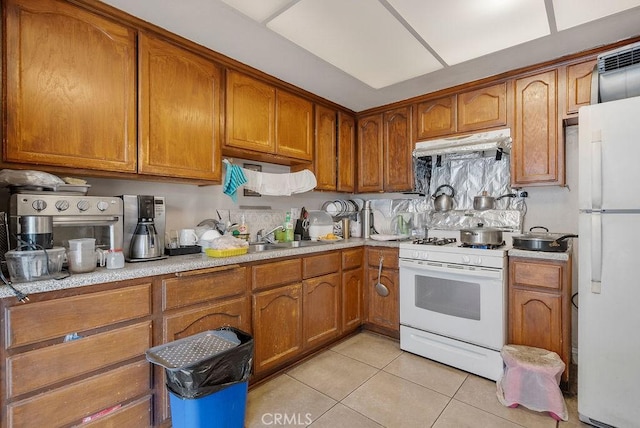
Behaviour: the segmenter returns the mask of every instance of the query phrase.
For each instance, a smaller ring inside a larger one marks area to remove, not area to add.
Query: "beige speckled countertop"
[[[570,241],[567,251],[563,252],[554,252],[534,251],[515,249],[513,248],[508,251],[508,257],[521,257],[539,259],[547,260],[568,261],[570,256],[572,252],[572,244]]]
[[[396,248],[400,245],[398,241],[377,241],[359,238],[352,238],[347,240],[311,246],[251,253],[239,256],[220,258],[212,258],[202,254],[196,254],[170,257],[162,260],[133,263],[126,263],[124,268],[111,270],[104,268],[98,268],[91,273],[75,274],[60,280],[45,280],[13,284],[16,288],[26,294],[31,294],[105,283],[200,269],[214,267],[287,257],[362,246],[382,246]],[[0,285],[0,298],[13,297],[14,295],[10,288],[5,285]]]

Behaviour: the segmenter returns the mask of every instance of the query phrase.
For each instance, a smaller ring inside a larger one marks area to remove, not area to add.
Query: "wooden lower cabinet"
[[[377,249],[368,249],[367,285],[365,289],[365,296],[367,308],[367,314],[366,319],[367,323],[384,329],[391,332],[395,335],[399,334],[399,282],[398,259],[398,250],[391,248]],[[379,281],[384,285],[389,293],[385,296],[381,295],[376,289],[376,285]],[[378,280],[379,264],[382,258],[382,270]]]
[[[341,281],[340,273],[335,273],[305,280],[303,283],[303,326],[304,348],[312,348],[336,338],[340,333],[340,317]]]
[[[303,345],[303,321],[302,314],[303,308],[302,283],[297,283],[253,294],[253,319],[254,349],[254,373],[258,374],[282,364],[301,352]]]
[[[105,426],[106,420],[117,421],[119,426],[150,426],[152,422],[152,368],[144,357],[145,351],[152,346],[152,316],[151,282],[147,279],[130,281],[123,286],[107,284],[98,286],[100,291],[72,290],[73,295],[68,291],[33,294],[30,303],[25,305],[6,298],[1,303],[5,330],[2,341],[3,370],[1,399],[3,408],[0,426],[7,427],[49,426],[54,427],[81,424],[85,418],[97,418],[93,426]],[[77,333],[77,339],[66,340],[68,333]]]
[[[561,379],[567,383],[569,377],[569,372],[568,368],[571,360],[571,258],[567,261],[545,260],[514,257],[509,257],[509,303],[508,342],[512,344],[532,346],[549,350],[557,353],[565,363],[566,368]]]
[[[364,306],[363,297],[363,269],[364,251],[361,247],[356,249],[344,250],[342,254],[342,332],[347,333],[356,330],[363,323],[363,310]]]

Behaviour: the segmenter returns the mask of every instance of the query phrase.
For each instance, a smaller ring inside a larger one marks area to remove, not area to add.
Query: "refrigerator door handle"
[[[600,294],[601,290],[602,260],[602,219],[600,213],[591,213],[591,236],[592,240],[591,247],[591,292],[593,293]]]
[[[602,208],[602,130],[596,130],[592,132],[591,141],[591,199],[591,209],[598,210]]]

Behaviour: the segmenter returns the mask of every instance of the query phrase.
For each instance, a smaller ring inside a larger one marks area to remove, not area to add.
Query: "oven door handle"
[[[444,263],[403,259],[399,259],[399,265],[400,269],[405,268],[421,275],[428,275],[430,271],[436,274],[441,274],[445,273],[450,274],[464,275],[466,277],[497,278],[502,278],[502,269],[496,268],[482,268],[480,267],[473,269],[467,266],[461,265],[456,265]]]
[[[107,226],[118,223],[120,218],[116,216],[92,216],[88,217],[78,216],[53,216],[53,222],[54,226],[100,226],[105,225]]]

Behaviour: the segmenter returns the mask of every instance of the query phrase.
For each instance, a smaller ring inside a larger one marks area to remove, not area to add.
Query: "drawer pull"
[[[239,264],[231,264],[233,265],[228,265],[203,269],[192,271],[176,272],[175,275],[177,277],[187,277],[196,276],[204,274],[219,272],[233,269],[241,267]]]

